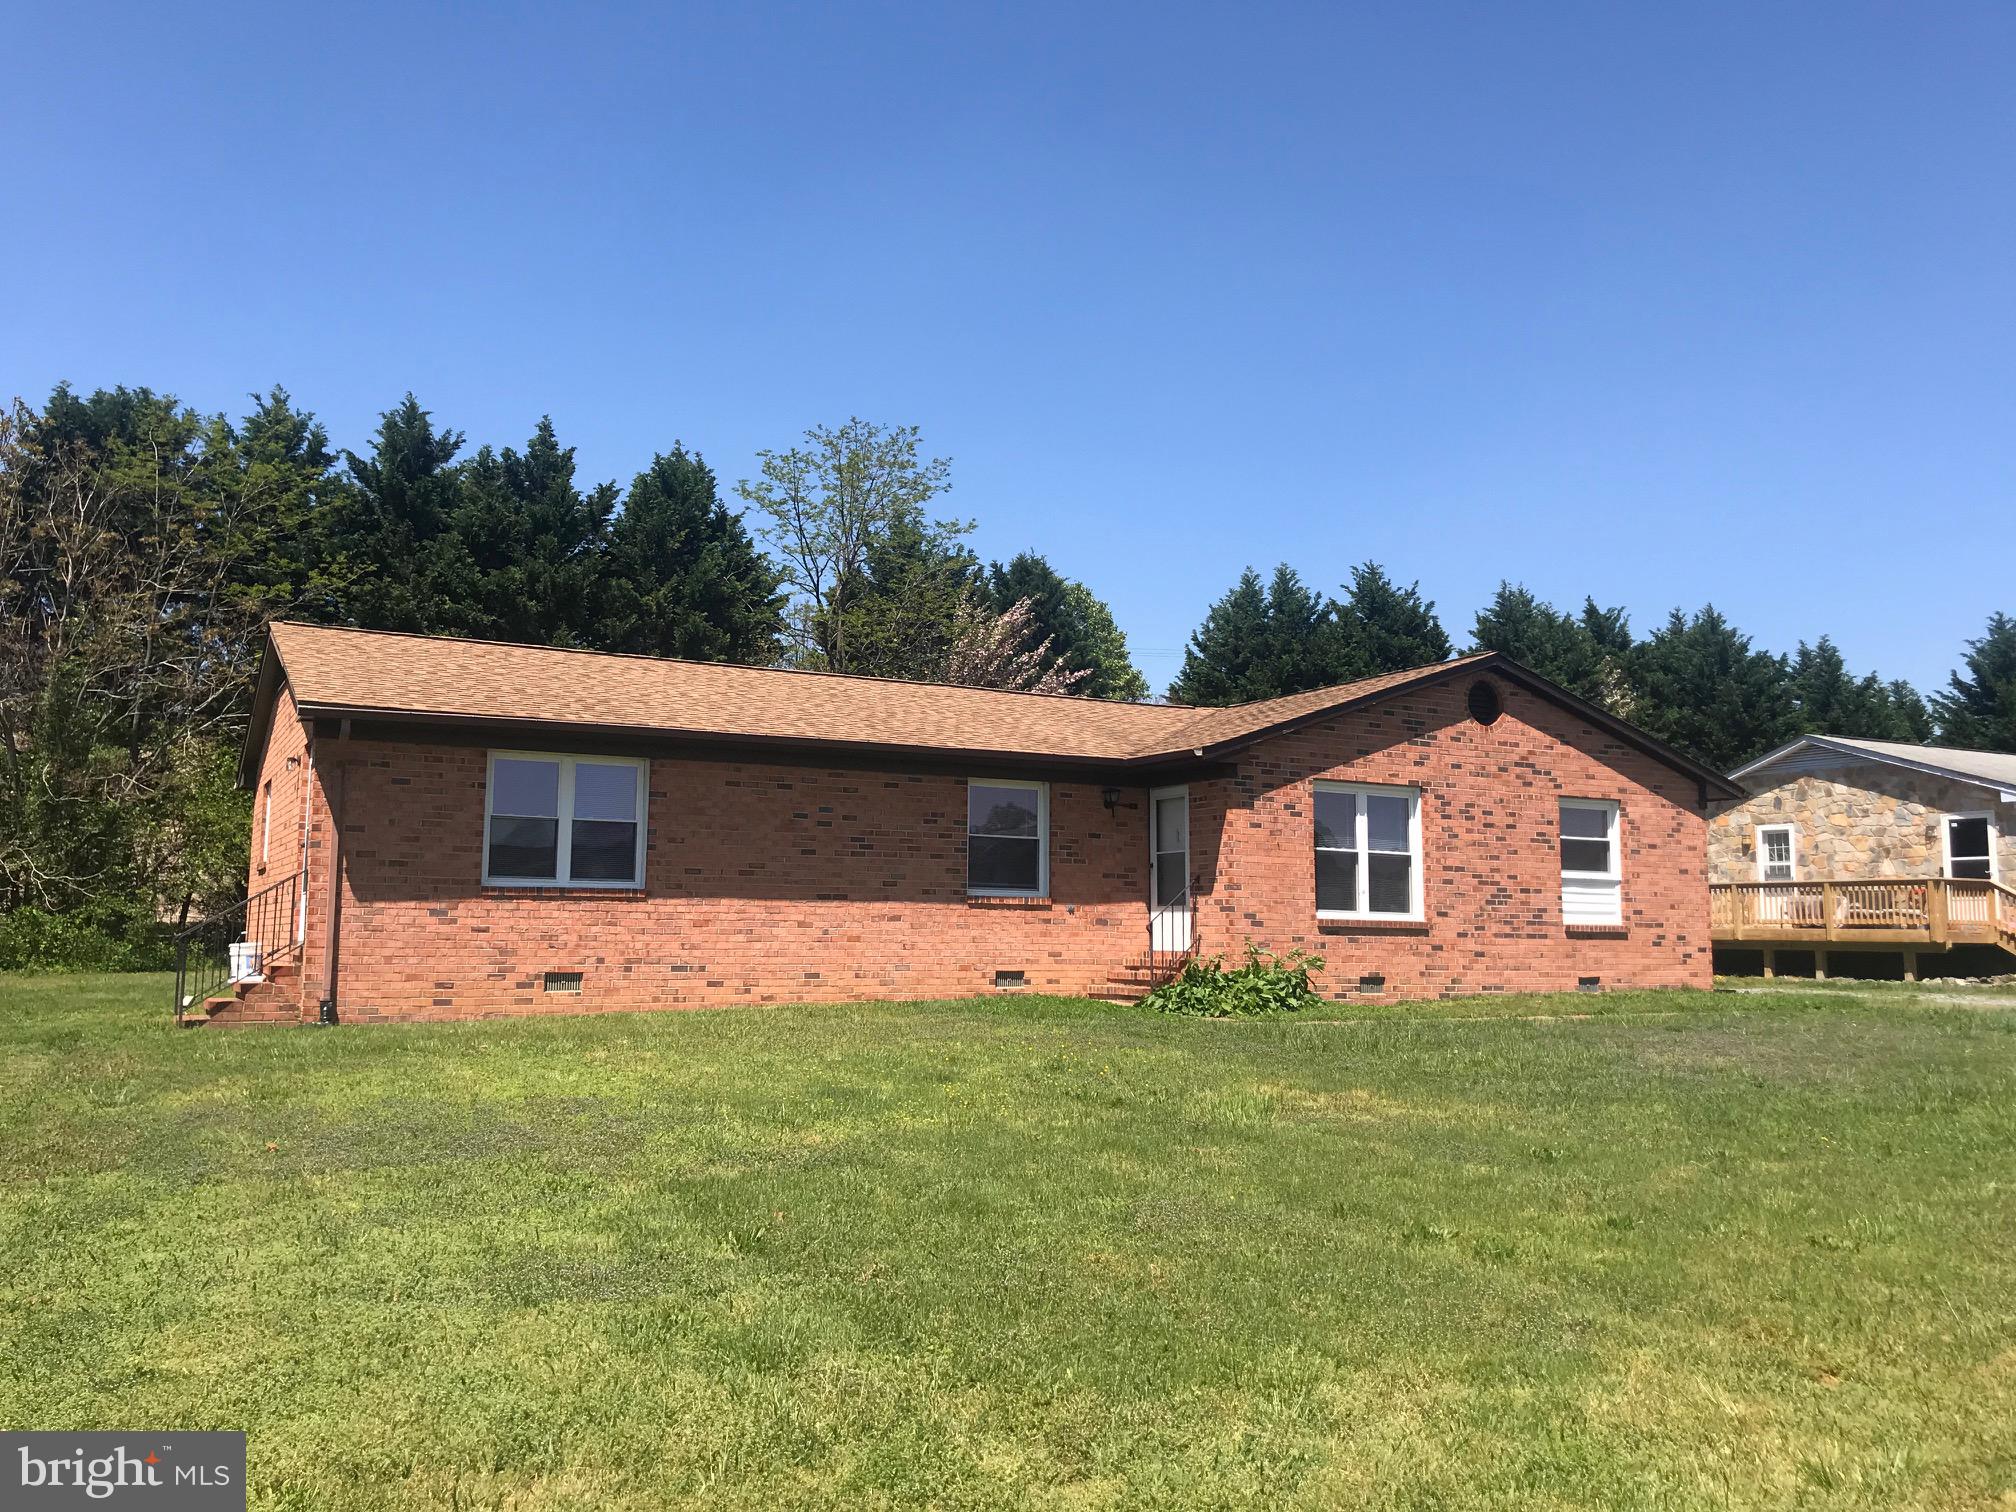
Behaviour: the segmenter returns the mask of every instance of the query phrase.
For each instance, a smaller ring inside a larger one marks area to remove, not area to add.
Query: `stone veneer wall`
[[[2007,884],[2016,874],[2016,805],[1995,802],[1992,790],[1876,762],[1842,767],[1828,773],[1792,776],[1738,804],[1716,804],[1708,829],[1709,874],[1712,883],[1757,881],[1756,826],[1788,822],[1795,826],[1795,877],[1802,882],[1938,876],[1944,868],[1940,824],[1946,814],[1988,811],[1994,815],[2000,879]]]

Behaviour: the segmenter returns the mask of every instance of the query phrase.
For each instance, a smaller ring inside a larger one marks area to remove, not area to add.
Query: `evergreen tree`
[[[1352,674],[1340,665],[1341,646],[1332,611],[1292,568],[1282,564],[1264,589],[1256,571],[1247,569],[1234,589],[1210,608],[1204,624],[1192,635],[1183,664],[1168,694],[1173,701],[1203,705],[1222,705],[1280,696],[1346,681]]]
[[[1929,737],[1930,718],[1922,699],[1907,683],[1886,683],[1873,672],[1858,679],[1850,675],[1840,651],[1825,634],[1812,647],[1801,641],[1790,664],[1789,686],[1796,714],[1797,733],[1833,734],[1841,737],[1921,743]]]
[[[1080,583],[1061,577],[1040,554],[1024,551],[1005,564],[996,561],[988,569],[987,589],[994,613],[1006,614],[1016,603],[1026,601],[1038,638],[1050,641],[1055,666],[1088,674],[1071,685],[1070,691],[1087,696],[1117,699],[1145,698],[1148,686],[1128,655],[1124,638],[1108,607]]]
[[[464,440],[460,433],[435,429],[431,416],[409,392],[400,405],[382,415],[369,458],[345,451],[350,483],[330,523],[345,563],[348,582],[342,594],[340,618],[359,627],[419,632],[459,630],[473,618],[467,601],[476,574],[452,528],[461,480],[452,463]]]
[[[1270,696],[1279,689],[1263,684],[1261,668],[1267,649],[1268,604],[1266,591],[1256,570],[1248,567],[1232,590],[1210,607],[1201,626],[1191,635],[1181,667],[1167,694],[1173,702],[1205,706],[1222,706]]]
[[[1496,651],[1586,698],[1599,701],[1605,692],[1603,656],[1595,640],[1579,619],[1553,609],[1522,587],[1502,581],[1491,604],[1478,612],[1473,631],[1473,650]]]
[[[346,489],[325,429],[312,413],[295,408],[287,391],[277,385],[263,395],[252,395],[254,406],[232,437],[238,472],[236,487],[238,505],[220,527],[219,552],[231,561],[227,590],[250,624],[285,615],[313,619],[333,618],[345,573],[330,531],[331,517]]]
[[[1271,697],[1326,686],[1349,679],[1351,675],[1337,663],[1338,641],[1334,633],[1334,607],[1308,586],[1294,569],[1281,563],[1268,583],[1265,619],[1256,666],[1257,685],[1268,690],[1254,696]]]
[[[1417,582],[1402,588],[1390,580],[1380,566],[1369,562],[1352,570],[1352,579],[1344,600],[1332,606],[1339,647],[1327,660],[1325,681],[1337,681],[1410,669],[1447,660],[1452,650],[1451,642],[1435,614],[1433,602],[1422,599]]]
[[[1068,649],[1063,634],[1067,617],[1066,598],[1067,582],[1042,555],[1024,550],[1005,564],[995,561],[987,569],[987,591],[992,606],[996,613],[1006,613],[1015,603],[1026,600],[1032,622],[1052,637],[1059,655],[1068,659]]]
[[[1881,737],[1909,743],[1925,744],[1933,741],[1935,726],[1931,711],[1923,697],[1908,683],[1902,680],[1893,680],[1885,686],[1893,734]]]
[[[1620,658],[1629,654],[1635,644],[1629,630],[1628,617],[1623,607],[1601,608],[1592,597],[1586,597],[1580,619],[1581,626],[1602,655],[1608,658]]]
[[[1790,689],[1800,732],[1861,736],[1864,691],[1847,672],[1844,658],[1828,636],[1823,635],[1813,647],[1801,640],[1789,667]]]
[[[1612,714],[1627,718],[1633,715],[1630,664],[1634,644],[1625,610],[1621,606],[1601,608],[1592,597],[1587,596],[1578,622],[1595,653],[1597,663],[1593,690],[1583,694]]]
[[[1663,626],[1635,649],[1632,658],[1632,717],[1642,728],[1719,770],[1728,771],[1797,734],[1798,716],[1785,659],[1752,648],[1749,638],[1739,633],[1710,605],[1690,619],[1676,608]]]
[[[702,459],[677,444],[634,478],[620,512],[609,527],[601,567],[603,587],[596,641],[603,649],[699,660],[762,664],[775,659],[781,641],[783,599],[775,566],[757,549],[742,521],[719,498],[715,476]]]
[[[1109,606],[1080,581],[1066,580],[1064,622],[1076,638],[1075,649],[1059,660],[1074,670],[1085,670],[1089,675],[1070,690],[1087,696],[1128,701],[1142,701],[1150,695],[1147,679],[1133,663],[1125,637]]]
[[[574,450],[560,446],[551,418],[542,418],[523,454],[507,447],[500,455],[487,446],[459,468],[450,525],[458,568],[466,574],[458,600],[441,610],[445,627],[479,638],[541,644],[592,645],[599,639],[593,613],[602,567],[601,555],[617,492],[613,484],[600,485],[584,494],[574,483]]]
[[[1999,611],[1991,615],[1983,637],[1969,641],[1963,671],[1951,673],[1947,689],[1933,697],[1933,711],[1938,719],[1940,744],[1954,747],[2016,753],[2016,620]]]

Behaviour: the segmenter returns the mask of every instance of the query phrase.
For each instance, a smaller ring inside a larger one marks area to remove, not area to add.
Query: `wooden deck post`
[[[1775,978],[1775,950],[1767,947],[1762,951],[1763,961],[1763,978],[1768,979]]]
[[[1821,908],[1825,937],[1830,940],[1837,938],[1837,902],[1835,885],[1832,881],[1822,882],[1822,893]]]
[[[1828,952],[1823,948],[1816,948],[1814,952],[1815,966],[1815,980],[1823,981],[1827,979]]]
[[[1918,951],[1907,948],[1903,953],[1903,972],[1904,980],[1908,983],[1915,983],[1918,978]]]
[[[1929,879],[1926,884],[1927,891],[1926,902],[1929,935],[1932,943],[1943,946],[1950,941],[1948,897],[1944,879]]]

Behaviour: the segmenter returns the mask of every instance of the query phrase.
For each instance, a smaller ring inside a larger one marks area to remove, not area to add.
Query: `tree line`
[[[1477,612],[1466,644],[1457,646],[1416,584],[1396,585],[1377,564],[1355,567],[1336,598],[1311,589],[1293,568],[1282,564],[1265,583],[1250,567],[1192,636],[1170,695],[1179,702],[1222,704],[1278,696],[1445,659],[1457,651],[1498,651],[1725,772],[1803,733],[2016,752],[2016,619],[1993,613],[1982,637],[1971,641],[1946,687],[1927,700],[1905,681],[1852,673],[1835,643],[1824,633],[1789,656],[1763,651],[1710,604],[1691,614],[1676,609],[1643,638],[1634,637],[1626,610],[1586,599],[1578,613],[1557,609],[1519,585],[1502,581],[1491,601]]]
[[[951,463],[925,453],[918,430],[851,419],[758,455],[757,475],[725,491],[701,455],[675,440],[625,485],[578,479],[574,452],[543,419],[521,447],[475,447],[409,396],[384,413],[362,452],[334,448],[324,427],[280,387],[255,397],[241,418],[204,414],[144,388],[79,393],[59,386],[40,407],[17,402],[0,417],[0,964],[146,964],[165,919],[224,906],[242,890],[249,802],[232,781],[265,625],[274,618],[1133,700],[1150,695],[1107,604],[1033,550],[990,563],[970,548],[971,523],[945,511]],[[1722,767],[1806,728],[2016,750],[2016,624],[1998,615],[1946,690],[1928,703],[1904,684],[1850,675],[1826,636],[1787,659],[1757,650],[1709,607],[1634,639],[1621,609],[1563,613],[1508,584],[1475,622],[1469,644],[1502,651]],[[1267,582],[1249,570],[1203,619],[1168,696],[1201,705],[1272,696],[1442,659],[1457,649],[1420,591],[1365,563],[1330,597],[1284,565]]]

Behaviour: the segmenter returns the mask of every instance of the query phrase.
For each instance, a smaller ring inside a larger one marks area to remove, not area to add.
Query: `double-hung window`
[[[1414,788],[1319,782],[1314,786],[1316,901],[1319,918],[1422,918],[1422,894],[1419,790]]]
[[[1621,867],[1619,837],[1619,806],[1615,801],[1562,798],[1559,803],[1559,830],[1564,922],[1570,925],[1621,923]]]
[[[967,855],[967,891],[979,896],[1047,896],[1048,790],[1047,783],[1004,780],[975,780],[968,783]]]
[[[615,888],[637,888],[643,885],[647,764],[644,760],[494,751],[489,758],[486,798],[483,881],[486,885]]]
[[[1756,832],[1757,841],[1758,879],[1764,882],[1790,882],[1795,880],[1795,853],[1794,826],[1787,824],[1759,826]]]

